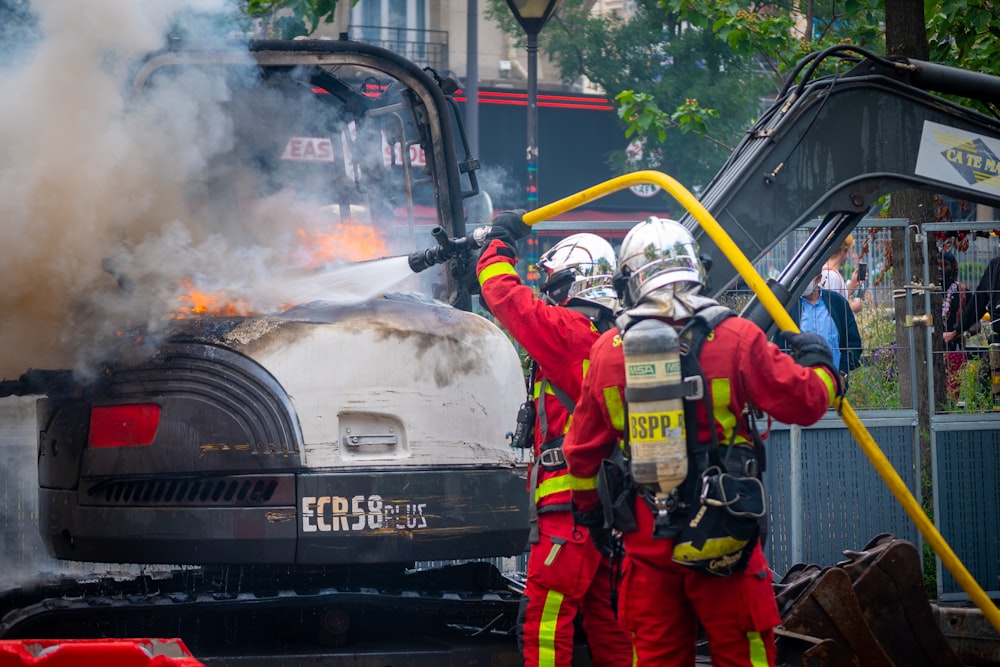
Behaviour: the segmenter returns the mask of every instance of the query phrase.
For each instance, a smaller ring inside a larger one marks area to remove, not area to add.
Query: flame
[[[293,263],[303,268],[314,269],[334,262],[360,262],[385,256],[385,243],[376,229],[370,225],[351,221],[345,221],[334,226],[327,231],[311,231],[300,228],[296,231],[301,245],[294,252]],[[212,292],[197,289],[189,279],[181,282],[182,292],[178,298],[179,307],[169,316],[175,320],[208,316],[227,316],[231,317],[252,315],[254,311],[246,302],[235,300],[222,291]],[[284,310],[292,304],[281,306]]]
[[[171,314],[171,319],[184,319],[189,317],[208,316],[246,316],[252,311],[246,303],[239,301],[229,301],[224,293],[213,293],[205,292],[195,288],[188,279],[181,282],[186,291],[178,297],[178,301],[182,304],[177,311]]]
[[[375,228],[369,225],[346,221],[335,226],[329,231],[313,231],[298,229],[297,233],[302,243],[302,250],[305,268],[315,268],[333,262],[342,261],[353,262],[370,260],[385,256],[385,243]]]

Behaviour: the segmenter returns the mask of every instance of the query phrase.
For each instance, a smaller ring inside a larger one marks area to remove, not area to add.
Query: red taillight
[[[160,418],[160,406],[153,404],[131,404],[114,406],[92,407],[91,414],[88,446],[92,448],[142,446],[150,444],[154,439]]]

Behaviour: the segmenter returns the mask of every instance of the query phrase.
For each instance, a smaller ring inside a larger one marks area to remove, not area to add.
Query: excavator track
[[[165,578],[141,576],[129,581],[98,579],[86,582],[64,579],[6,592],[1,600],[0,639],[65,639],[107,637],[177,637],[206,665],[273,665],[277,655],[282,665],[379,665],[504,664],[519,657],[513,631],[520,597],[516,586],[489,563],[469,563],[406,573],[385,571],[277,571],[267,568],[231,568],[180,570]]]

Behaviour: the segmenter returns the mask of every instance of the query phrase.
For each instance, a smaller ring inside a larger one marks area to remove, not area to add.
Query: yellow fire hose
[[[750,287],[782,331],[798,332],[798,327],[753,266],[720,225],[693,195],[673,178],[661,172],[646,170],[623,175],[524,214],[523,219],[526,224],[532,225],[599,198],[637,184],[656,184],[671,194],[699,223]],[[937,530],[858,417],[845,397],[835,400],[835,407],[845,424],[888,487],[947,569],[984,615],[996,631],[1000,633],[1000,611],[980,587]]]

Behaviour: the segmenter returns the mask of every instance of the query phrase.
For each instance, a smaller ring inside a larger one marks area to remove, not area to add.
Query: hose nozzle
[[[415,273],[419,273],[431,267],[482,247],[489,228],[488,226],[478,227],[464,237],[456,238],[449,238],[443,227],[437,226],[432,229],[431,233],[439,245],[424,250],[411,253],[408,258],[409,267]]]

